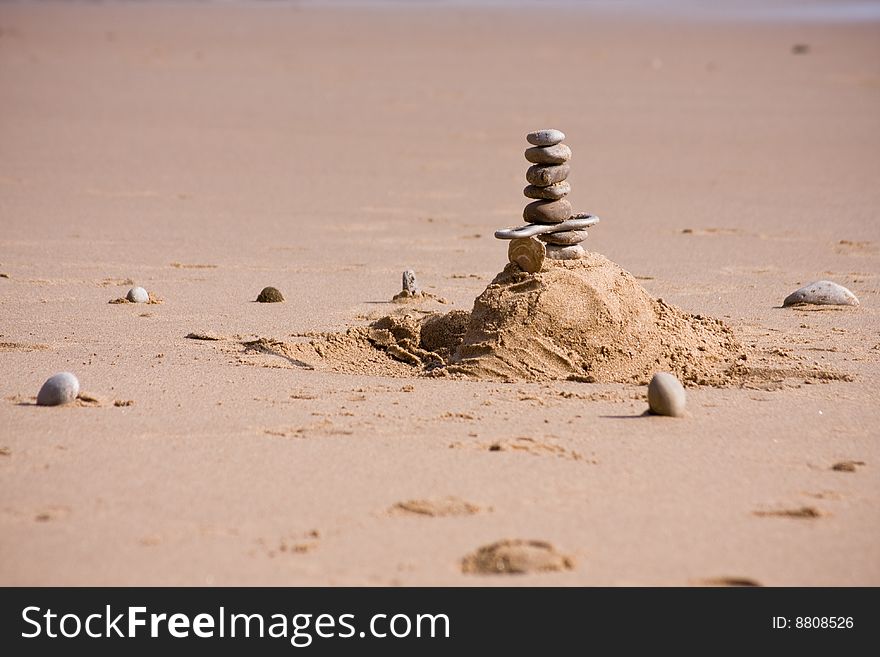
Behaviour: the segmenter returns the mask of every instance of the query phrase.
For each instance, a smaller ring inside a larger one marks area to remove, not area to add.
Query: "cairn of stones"
[[[585,252],[581,244],[587,237],[586,228],[599,222],[599,218],[585,213],[573,214],[571,204],[567,197],[570,192],[570,186],[567,180],[570,170],[571,149],[563,143],[566,135],[557,129],[545,129],[529,133],[526,140],[532,145],[525,152],[525,158],[532,164],[525,173],[529,185],[524,188],[524,196],[533,200],[524,208],[523,217],[528,225],[517,228],[496,231],[495,237],[501,239],[518,240],[536,237],[544,244],[546,257],[557,260],[581,259]]]

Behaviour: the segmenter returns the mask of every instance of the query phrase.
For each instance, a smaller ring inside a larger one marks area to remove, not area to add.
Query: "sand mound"
[[[541,380],[571,378],[594,382],[621,382],[646,383],[654,371],[671,371],[683,380],[701,384],[721,384],[744,355],[731,330],[718,320],[688,314],[661,301],[652,299],[631,275],[600,254],[589,253],[581,260],[550,262],[537,274],[526,274],[510,263],[476,300],[466,331],[448,370],[482,378]]]
[[[539,380],[570,379],[591,382],[646,383],[655,371],[671,371],[687,382],[706,385],[728,385],[744,356],[731,331],[718,320],[688,314],[661,301],[652,299],[631,275],[601,255],[591,253],[577,261],[547,261],[540,272],[529,275],[510,263],[475,301],[473,310],[418,316],[406,313],[386,316],[366,327],[354,327],[341,334],[307,334],[308,342],[279,342],[267,340],[246,343],[246,349],[284,357],[294,366],[396,376],[420,374],[506,380]]]

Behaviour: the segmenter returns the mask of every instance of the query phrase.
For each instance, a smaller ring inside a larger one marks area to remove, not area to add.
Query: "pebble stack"
[[[563,142],[565,134],[555,129],[544,129],[528,133],[527,140],[532,146],[526,149],[525,158],[532,164],[526,172],[526,178],[529,184],[524,190],[524,196],[533,200],[524,208],[523,217],[528,224],[519,228],[496,231],[495,237],[499,239],[521,239],[536,237],[545,244],[546,257],[558,260],[576,259],[583,256],[584,250],[581,244],[587,237],[586,228],[599,222],[599,218],[588,214],[573,214],[571,204],[567,197],[571,188],[567,181],[571,151]]]

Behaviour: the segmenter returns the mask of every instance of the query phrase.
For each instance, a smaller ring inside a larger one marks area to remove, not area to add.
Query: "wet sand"
[[[880,25],[686,22],[559,10],[554,31],[531,10],[321,10],[279,6],[3,5],[0,18],[0,341],[0,584],[698,585],[744,579],[766,585],[880,585],[880,408],[880,222]],[[585,244],[633,273],[649,293],[689,312],[719,317],[758,358],[842,373],[850,380],[813,380],[781,375],[754,385],[689,389],[689,418],[647,417],[644,386],[570,382],[512,383],[338,373],[245,347],[244,342],[347,329],[393,311],[402,269],[413,268],[428,291],[450,301],[424,310],[467,309],[506,262],[506,244],[491,238],[494,229],[520,224],[528,130],[561,127],[572,149],[571,204],[603,217]],[[504,538],[546,541],[574,564],[571,569],[511,577],[462,573],[462,559]],[[783,298],[802,284],[827,277],[850,288],[862,301],[858,309],[780,309]],[[48,375],[70,369],[95,401],[62,408],[37,408],[32,400]],[[158,295],[161,305],[107,304],[134,283]],[[253,303],[268,284],[284,292],[285,304]],[[214,332],[222,341],[187,340],[190,332]]]

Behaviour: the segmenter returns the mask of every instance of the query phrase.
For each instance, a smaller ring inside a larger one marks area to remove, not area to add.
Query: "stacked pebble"
[[[567,180],[570,169],[568,162],[571,157],[571,149],[561,142],[565,139],[564,133],[555,129],[545,129],[529,133],[526,140],[533,146],[525,150],[525,157],[533,165],[527,170],[526,178],[529,183],[524,190],[524,196],[534,200],[525,207],[522,218],[530,225],[496,231],[495,238],[512,240],[535,237],[545,243],[546,257],[558,260],[578,259],[584,255],[584,250],[580,243],[587,238],[587,227],[598,224],[599,218],[588,214],[572,214],[572,207],[567,197],[571,188]]]
[[[568,162],[571,157],[571,149],[561,142],[566,138],[560,130],[546,129],[529,133],[526,140],[533,146],[525,150],[525,157],[533,165],[527,170],[526,179],[530,184],[524,188],[524,194],[527,198],[536,199],[526,206],[523,213],[524,220],[531,224],[560,224],[572,217],[572,205],[566,197],[570,191],[570,184],[566,181],[570,170]],[[545,242],[547,257],[555,259],[573,259],[581,257],[584,251],[580,244],[587,236],[586,230],[564,230],[538,234],[538,239]]]

